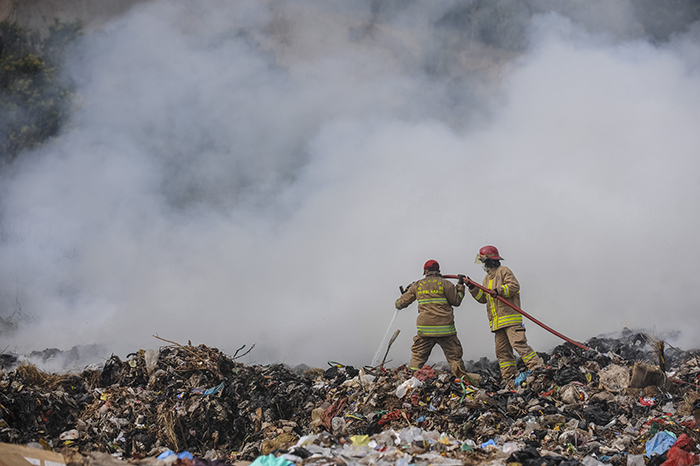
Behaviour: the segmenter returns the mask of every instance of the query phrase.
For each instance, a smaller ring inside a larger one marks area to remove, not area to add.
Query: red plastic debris
[[[395,410],[386,414],[382,417],[378,423],[380,426],[385,424],[391,421],[400,419],[403,417],[407,419],[411,417],[411,413],[404,413],[400,410]]]

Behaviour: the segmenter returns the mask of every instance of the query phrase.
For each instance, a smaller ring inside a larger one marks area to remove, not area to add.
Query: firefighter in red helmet
[[[409,287],[395,303],[396,309],[404,309],[414,301],[418,301],[417,333],[413,341],[410,367],[414,370],[421,369],[428,359],[433,348],[436,344],[440,346],[454,375],[460,378],[466,371],[463,360],[463,349],[455,329],[453,306],[461,305],[465,292],[465,286],[462,278],[456,286],[440,274],[440,266],[436,260],[428,260],[423,267],[424,278],[413,283]]]
[[[520,286],[512,271],[507,267],[500,265],[502,259],[497,248],[489,245],[481,248],[476,258],[476,263],[481,263],[487,274],[483,281],[483,286],[492,292],[487,294],[476,286],[470,285],[470,292],[477,301],[487,305],[487,314],[491,331],[495,336],[495,350],[504,384],[509,387],[513,386],[517,370],[513,350],[517,351],[528,369],[534,369],[543,366],[543,361],[532,348],[528,345],[522,315],[494,297],[499,296],[505,299],[520,309]]]

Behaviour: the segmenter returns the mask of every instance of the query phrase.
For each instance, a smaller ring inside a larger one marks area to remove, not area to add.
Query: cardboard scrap
[[[64,458],[61,454],[20,445],[0,443],[0,466],[66,466],[66,462]]]

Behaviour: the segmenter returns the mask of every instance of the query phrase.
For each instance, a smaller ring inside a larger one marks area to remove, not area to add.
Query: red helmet
[[[480,249],[475,261],[477,263],[483,262],[487,259],[504,260],[500,255],[498,250],[495,246],[487,245]]]
[[[424,265],[424,270],[429,270],[427,269],[435,270],[439,270],[440,267],[438,262],[434,260],[428,260]]]

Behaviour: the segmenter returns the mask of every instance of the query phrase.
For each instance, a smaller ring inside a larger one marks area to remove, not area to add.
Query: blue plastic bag
[[[491,439],[479,445],[479,448],[484,448],[487,446],[496,446],[496,444],[493,439]]]
[[[172,455],[176,455],[175,454],[172,450],[168,449],[159,455],[157,457],[158,460],[162,460]]]
[[[169,456],[176,455],[178,459],[193,459],[193,455],[189,452],[188,451],[184,451],[178,454],[169,449],[158,455],[157,459],[162,460],[168,458]]]
[[[516,387],[520,386],[522,382],[524,382],[527,378],[527,377],[531,375],[531,371],[525,371],[527,372],[520,373],[515,379],[515,383]]]
[[[661,455],[670,449],[672,445],[676,442],[677,438],[674,434],[668,431],[661,431],[656,434],[651,440],[647,441],[646,445],[646,449],[645,456],[650,457],[654,454]]]

